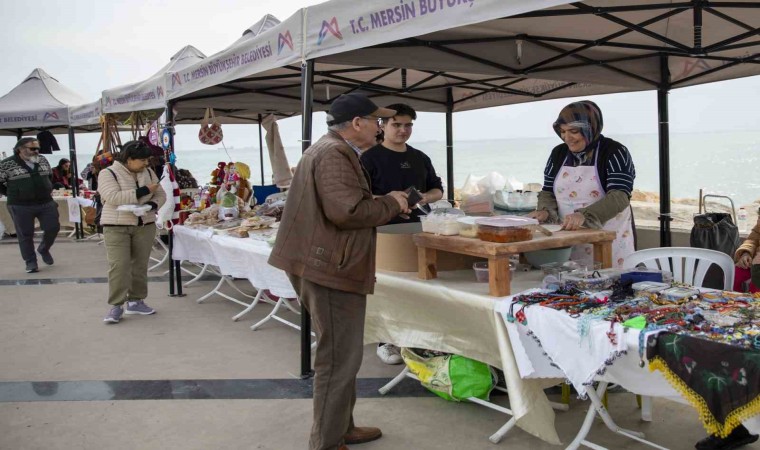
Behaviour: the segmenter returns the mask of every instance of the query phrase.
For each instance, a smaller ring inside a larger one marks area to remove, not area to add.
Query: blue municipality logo
[[[342,35],[339,28],[336,17],[334,17],[329,21],[323,20],[321,29],[320,30],[318,38],[317,45],[321,45],[328,33],[329,32],[335,37],[341,40],[344,39]]]
[[[176,85],[182,85],[181,79],[179,73],[173,73],[172,76],[172,90],[175,86]]]
[[[292,38],[290,31],[289,30],[284,33],[280,33],[278,37],[278,56],[281,52],[286,44],[292,52],[294,48]]]

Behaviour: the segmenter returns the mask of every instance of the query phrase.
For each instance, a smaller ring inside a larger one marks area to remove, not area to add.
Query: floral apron
[[[604,198],[606,194],[599,179],[597,167],[598,159],[598,151],[595,151],[594,166],[562,166],[554,182],[554,194],[558,203],[559,215],[561,219],[580,208],[584,208]],[[618,234],[612,245],[612,259],[613,267],[621,267],[626,256],[635,251],[631,221],[631,211],[629,206],[604,224],[603,229],[609,231],[614,231]],[[573,247],[571,256],[572,260],[590,266],[593,261],[593,246],[589,244],[580,244]]]

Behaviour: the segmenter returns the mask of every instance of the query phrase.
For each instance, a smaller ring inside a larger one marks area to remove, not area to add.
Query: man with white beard
[[[34,245],[35,218],[39,221],[43,234],[42,241],[36,250],[46,264],[51,265],[55,262],[49,250],[54,243],[60,229],[58,207],[52,196],[52,171],[48,160],[40,155],[40,142],[35,138],[26,137],[19,140],[14,147],[14,155],[0,162],[0,194],[7,196],[7,206],[14,223],[21,253],[24,260],[27,273],[39,272]]]

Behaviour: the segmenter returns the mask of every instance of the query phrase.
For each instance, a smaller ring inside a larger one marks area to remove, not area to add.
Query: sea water
[[[671,198],[697,198],[701,187],[706,193],[730,196],[737,206],[751,203],[760,198],[760,177],[755,171],[760,160],[760,131],[670,134],[670,147]],[[542,183],[544,166],[552,148],[561,141],[555,138],[531,138],[458,141],[454,143],[454,187],[461,188],[469,174],[484,175],[490,171],[496,171],[508,178],[513,178],[523,183]],[[207,184],[218,162],[239,161],[248,164],[251,170],[251,182],[255,185],[262,184],[261,161],[258,148],[237,148],[225,150],[221,148],[179,148],[177,152],[177,167],[189,170],[200,184]],[[657,134],[608,135],[629,148],[636,167],[635,189],[659,193],[659,150]],[[446,183],[446,147],[444,141],[426,141],[416,142],[412,139],[409,144],[428,154],[441,179]],[[296,167],[301,153],[300,146],[286,144],[286,153],[290,165]],[[271,184],[272,172],[267,151],[264,147],[263,184]],[[80,150],[77,155],[80,169],[92,157],[91,153]]]

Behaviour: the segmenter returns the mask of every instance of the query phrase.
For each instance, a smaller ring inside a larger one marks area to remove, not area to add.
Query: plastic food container
[[[473,269],[475,273],[478,282],[489,282],[489,269],[487,261],[481,261],[473,263]],[[509,262],[509,268],[510,272],[514,272],[516,269],[515,263]]]
[[[563,274],[562,281],[565,288],[576,288],[581,290],[594,291],[599,291],[611,288],[615,281],[620,279],[621,270],[612,268],[606,269],[590,271],[584,270],[575,271],[568,274]]]
[[[458,214],[452,212],[438,213],[432,213],[426,216],[419,217],[422,227],[422,231],[433,234],[450,236],[459,234],[459,226],[457,220],[463,216],[462,212],[457,210]]]
[[[457,220],[458,226],[460,236],[471,238],[478,238],[477,227],[475,221],[479,218],[475,217],[462,217]]]
[[[478,282],[489,282],[489,270],[487,261],[482,261],[473,263],[473,269],[475,272],[476,278]]]
[[[496,205],[505,209],[517,211],[524,211],[535,210],[537,204],[538,192],[520,192],[503,190],[495,192],[494,197],[494,202]]]
[[[499,216],[495,217],[481,218],[476,221],[478,238],[484,241],[503,243],[517,242],[531,240],[533,236],[533,230],[532,226],[538,225],[538,220],[520,216]]]

